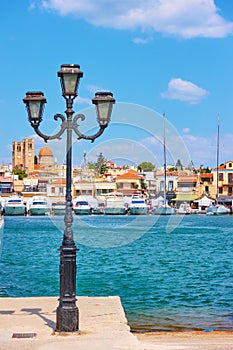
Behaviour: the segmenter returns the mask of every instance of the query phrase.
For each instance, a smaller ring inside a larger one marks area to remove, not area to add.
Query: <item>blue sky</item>
[[[76,143],[74,149],[74,164],[81,163],[83,151],[87,150],[90,162],[101,150],[107,158],[131,160],[135,162],[146,160],[162,163],[161,143],[162,131],[162,113],[166,113],[168,128],[168,158],[171,163],[180,158],[186,163],[188,157],[182,155],[183,149],[196,166],[203,165],[211,167],[216,166],[216,138],[218,113],[220,117],[220,163],[233,159],[233,27],[233,2],[226,0],[126,0],[122,1],[68,0],[26,0],[1,3],[0,42],[1,79],[0,90],[1,139],[0,162],[11,163],[11,142],[35,135],[28,122],[22,99],[27,91],[43,91],[47,99],[47,103],[41,128],[44,132],[53,133],[58,124],[53,119],[53,115],[65,111],[65,105],[61,93],[57,73],[62,63],[79,63],[84,74],[74,108],[78,112],[90,107],[90,102],[97,90],[111,90],[118,103],[123,104],[125,113],[115,105],[111,123],[102,138],[93,144],[81,141]],[[56,149],[62,150],[62,145],[54,141],[54,152],[56,157]],[[43,142],[36,138],[36,150],[43,146]],[[133,106],[143,113],[135,118]],[[150,113],[146,110],[155,111],[155,119]],[[145,108],[144,113],[140,106]]]

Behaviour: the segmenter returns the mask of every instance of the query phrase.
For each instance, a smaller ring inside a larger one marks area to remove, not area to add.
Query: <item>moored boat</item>
[[[126,213],[126,209],[123,195],[122,194],[122,193],[115,192],[106,196],[104,210],[104,214],[107,215],[123,215]]]
[[[143,194],[139,193],[135,193],[137,194],[133,194],[131,200],[129,207],[130,215],[144,215],[148,214],[149,210],[149,205],[147,204]]]
[[[223,205],[219,204],[215,204],[217,205],[213,205],[206,208],[206,214],[209,215],[224,215],[229,213],[229,209]]]
[[[46,197],[42,196],[35,196],[29,201],[28,206],[28,213],[31,215],[46,215],[50,214],[51,210],[51,206],[49,201]]]
[[[58,202],[56,203],[52,203],[52,211],[53,215],[57,215],[62,216],[60,215],[65,215],[66,205],[66,203],[64,202]]]
[[[187,215],[191,214],[191,207],[189,203],[185,202],[183,202],[183,204],[182,202],[177,210],[177,213],[183,215]]]
[[[78,196],[78,197],[74,199],[73,204],[73,208],[75,215],[87,215],[91,214],[91,207],[85,197],[86,196]]]
[[[164,113],[163,118],[163,127],[164,125],[163,132],[163,145],[164,165],[164,198],[162,204],[161,204],[156,208],[154,208],[154,214],[157,215],[172,215],[176,214],[176,208],[172,207],[168,204],[167,197],[167,171],[166,152],[166,117]]]
[[[176,208],[174,207],[172,207],[167,204],[164,205],[164,204],[154,209],[154,214],[157,215],[172,215],[176,214]]]
[[[15,195],[11,195],[7,200],[4,207],[4,214],[7,215],[25,215],[26,211],[26,207],[21,196]]]

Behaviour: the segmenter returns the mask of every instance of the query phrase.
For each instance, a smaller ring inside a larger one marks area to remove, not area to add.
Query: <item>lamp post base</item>
[[[58,306],[57,311],[57,318],[56,331],[61,332],[77,332],[79,329],[79,312],[78,307],[67,308],[67,307]]]

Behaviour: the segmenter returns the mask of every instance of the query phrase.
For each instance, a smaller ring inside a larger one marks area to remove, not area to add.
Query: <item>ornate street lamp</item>
[[[77,119],[85,120],[84,114],[76,114],[73,119],[74,112],[72,108],[74,99],[78,94],[77,92],[80,78],[84,76],[80,70],[80,66],[75,64],[63,64],[60,70],[57,74],[60,79],[62,90],[62,95],[66,101],[66,117],[61,114],[56,114],[54,117],[55,120],[61,119],[60,129],[56,134],[49,136],[44,134],[39,130],[39,126],[42,120],[43,111],[46,100],[42,92],[27,92],[23,101],[26,105],[29,122],[39,136],[46,142],[53,139],[61,139],[61,135],[67,130],[66,153],[66,162],[67,166],[66,173],[66,210],[64,219],[65,227],[62,244],[60,248],[60,290],[59,305],[57,309],[56,331],[61,332],[73,332],[79,330],[79,312],[76,303],[76,253],[77,249],[74,243],[72,225],[73,220],[72,207],[72,131],[74,131],[79,139],[85,139],[93,141],[102,134],[110,121],[111,114],[113,105],[115,101],[111,92],[97,92],[92,102],[96,106],[97,120],[99,124],[99,129],[97,133],[91,136],[87,136],[78,131]]]

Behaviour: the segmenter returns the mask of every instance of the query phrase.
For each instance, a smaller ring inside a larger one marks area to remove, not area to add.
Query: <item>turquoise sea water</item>
[[[74,235],[76,244],[79,249],[77,256],[77,294],[93,296],[120,295],[131,328],[139,330],[186,330],[190,329],[209,330],[233,330],[233,216],[218,216],[190,215],[178,219],[177,223],[172,223],[173,230],[169,229],[168,223],[171,218],[147,216],[136,217],[130,216],[98,216],[74,217]],[[5,227],[1,233],[2,243],[0,259],[0,297],[56,296],[59,294],[59,254],[58,249],[62,240],[63,217],[5,217]]]

